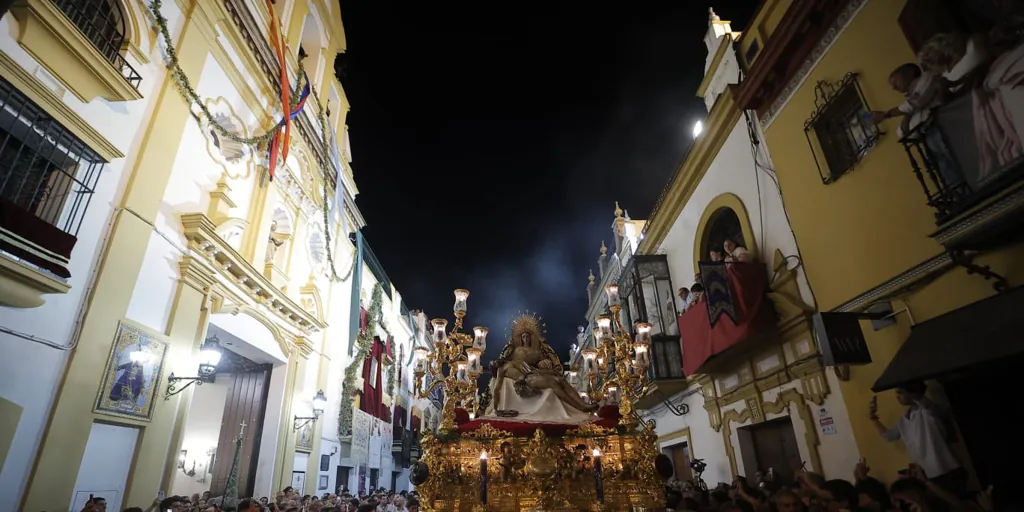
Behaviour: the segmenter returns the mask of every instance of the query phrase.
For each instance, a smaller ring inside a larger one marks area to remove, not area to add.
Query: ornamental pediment
[[[275,316],[290,325],[306,333],[317,332],[325,328],[327,324],[316,317],[277,288],[233,247],[219,236],[216,231],[217,226],[203,213],[193,213],[181,216],[184,234],[193,253],[208,264],[216,274],[237,286],[253,304],[262,306]]]

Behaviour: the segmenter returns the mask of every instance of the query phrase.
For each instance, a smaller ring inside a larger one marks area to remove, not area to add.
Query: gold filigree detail
[[[588,423],[579,426],[578,428],[568,431],[567,436],[591,437],[596,436],[603,436],[612,434],[615,430],[592,423]]]
[[[490,423],[483,423],[479,428],[463,435],[466,437],[491,440],[513,437],[513,434],[507,431],[495,428]]]

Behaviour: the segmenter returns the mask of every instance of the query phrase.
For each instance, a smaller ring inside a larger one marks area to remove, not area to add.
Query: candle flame
[[[599,449],[595,448],[592,453],[594,457],[600,457],[601,455],[601,453]]]
[[[488,458],[487,452],[485,451],[483,451],[480,456],[480,459],[483,460],[487,460]]]

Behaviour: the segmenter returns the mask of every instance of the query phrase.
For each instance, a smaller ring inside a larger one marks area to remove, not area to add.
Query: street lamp
[[[183,391],[193,384],[200,385],[207,382],[213,382],[222,354],[222,349],[218,339],[216,335],[206,339],[200,351],[200,361],[197,377],[177,377],[172,372],[168,379],[167,388],[165,394],[165,400],[169,400],[173,396]],[[133,362],[148,360],[148,354],[141,354],[137,351],[131,353],[130,357]],[[178,382],[187,382],[178,390]]]
[[[315,422],[323,413],[325,409],[327,401],[324,391],[321,388],[312,399],[312,412],[313,416],[305,417],[295,416],[293,422],[293,430],[299,430],[312,422]]]

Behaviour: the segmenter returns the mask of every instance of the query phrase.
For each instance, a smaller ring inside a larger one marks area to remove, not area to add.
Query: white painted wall
[[[0,333],[0,359],[21,361],[0,374],[0,395],[24,408],[18,429],[0,475],[0,510],[15,510],[21,499],[67,359],[67,351],[50,346],[69,346],[75,343],[76,324],[94,278],[95,264],[106,242],[110,221],[127,177],[131,158],[121,158],[107,164],[98,180],[92,200],[82,222],[70,266],[70,291],[64,295],[48,295],[44,306],[32,309],[0,308],[0,328],[32,337],[42,343]],[[144,99],[127,102],[112,102],[97,98],[86,105],[69,92],[58,94],[64,103],[122,152],[130,157],[140,145],[146,130],[140,129],[166,73],[159,49],[150,45],[149,38],[141,37],[140,49],[149,59],[148,63],[139,62],[129,53],[125,57],[142,78],[140,89]],[[59,82],[17,43],[13,36],[18,32],[13,16],[5,16],[0,22],[0,49],[48,88],[56,93]],[[167,18],[173,36],[180,31],[182,17],[175,2],[165,2],[162,13]],[[140,27],[150,26],[137,4],[129,2],[129,15],[136,18]]]
[[[217,448],[220,435],[225,404],[232,378],[230,374],[218,374],[215,382],[195,387],[190,407],[190,413],[183,432],[182,450],[186,450],[185,470],[192,470],[194,461],[196,474],[190,478],[181,470],[176,471],[169,495],[179,495],[190,496],[195,493],[202,493],[210,488],[209,462],[208,450]]]
[[[120,510],[125,506],[134,505],[123,503],[128,476],[134,455],[139,429],[100,423],[93,423],[91,429],[84,456],[81,462],[74,492],[69,501],[69,512],[81,511],[90,494],[107,499],[107,509],[112,510]],[[133,504],[137,506],[148,506],[148,504]]]
[[[692,443],[689,447],[691,460],[697,458],[702,459],[708,465],[702,477],[711,489],[719,482],[731,483],[732,479],[730,466],[726,454],[722,433],[712,429],[704,407],[704,400],[698,385],[694,386],[672,397],[670,401],[675,404],[685,404],[689,406],[689,413],[682,416],[675,416],[663,406],[658,406],[652,409],[646,417],[656,420],[656,433],[660,437],[686,428],[690,428],[690,439]],[[660,444],[661,449],[686,441],[686,438],[677,438]]]

